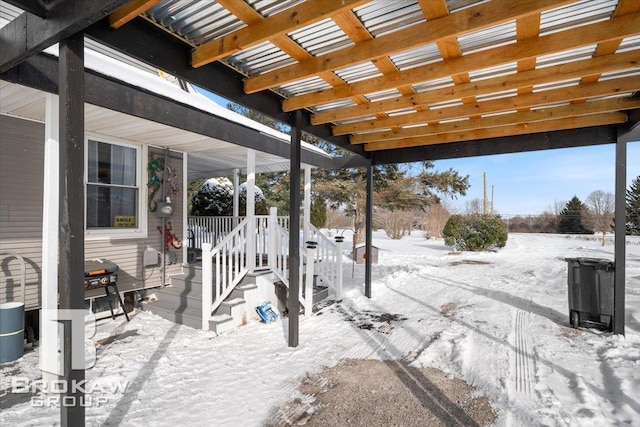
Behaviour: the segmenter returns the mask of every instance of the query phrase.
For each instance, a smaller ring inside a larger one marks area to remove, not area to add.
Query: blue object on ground
[[[264,323],[270,323],[278,319],[278,315],[273,309],[271,305],[270,301],[266,301],[262,303],[257,307],[256,306],[256,311]]]

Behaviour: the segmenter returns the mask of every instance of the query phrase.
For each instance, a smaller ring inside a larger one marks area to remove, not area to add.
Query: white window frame
[[[104,137],[87,134],[84,141],[85,148],[84,153],[84,185],[85,193],[84,208],[85,240],[92,240],[131,239],[148,237],[148,218],[146,201],[147,197],[147,187],[143,181],[148,157],[146,146],[113,138],[106,139]],[[138,218],[137,228],[119,228],[89,229],[87,226],[87,189],[89,184],[88,179],[88,146],[89,140],[103,143],[136,149],[136,180],[138,192],[137,214]]]

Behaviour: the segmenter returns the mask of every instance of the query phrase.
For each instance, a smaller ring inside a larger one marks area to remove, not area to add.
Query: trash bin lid
[[[600,268],[610,270],[615,268],[615,262],[607,259],[596,258],[584,257],[578,257],[576,258],[565,258],[565,261],[570,262],[577,262],[582,265],[596,266]]]
[[[119,268],[118,265],[107,259],[95,259],[93,260],[85,260],[84,264],[85,276],[92,276],[117,272]]]

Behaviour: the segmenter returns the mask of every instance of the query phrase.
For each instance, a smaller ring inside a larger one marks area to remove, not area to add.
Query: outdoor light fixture
[[[167,196],[164,202],[162,202],[158,203],[158,208],[156,212],[157,216],[162,218],[171,217],[173,213],[174,209],[172,202],[169,196]]]

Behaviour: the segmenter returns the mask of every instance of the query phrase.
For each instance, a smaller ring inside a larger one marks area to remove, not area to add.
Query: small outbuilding
[[[365,244],[362,243],[355,246],[354,251],[354,258],[357,264],[364,264],[365,262],[366,248]],[[372,245],[371,262],[373,264],[378,264],[378,247]]]

